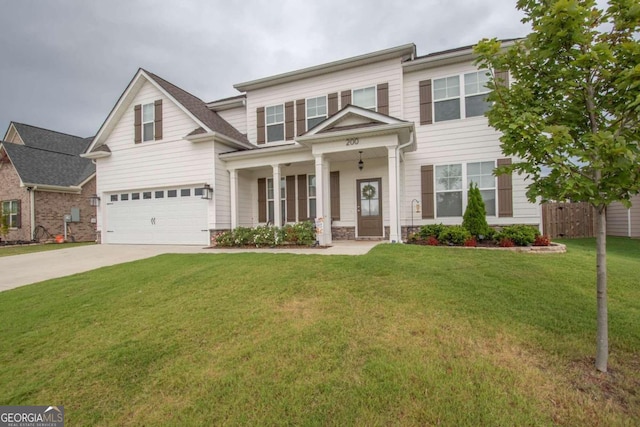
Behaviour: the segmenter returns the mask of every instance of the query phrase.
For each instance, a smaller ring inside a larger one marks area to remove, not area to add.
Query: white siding
[[[631,237],[638,238],[640,237],[640,195],[637,195],[631,198],[632,205],[631,210]]]
[[[401,97],[402,85],[402,70],[400,66],[400,58],[340,71],[327,75],[318,76],[252,91],[247,93],[247,131],[249,140],[254,143],[257,139],[256,118],[256,108],[263,107],[303,99],[337,93],[340,102],[340,92],[344,90],[350,90],[362,88],[384,83],[389,83],[389,116],[402,117],[402,101]]]
[[[234,127],[241,133],[246,134],[247,132],[247,120],[246,107],[237,107],[239,108],[228,109],[230,110],[217,111],[218,115],[221,117]]]
[[[628,223],[629,211],[620,203],[612,203],[607,210],[607,234],[611,236],[622,236],[626,237],[629,236]]]
[[[230,176],[225,164],[219,157],[219,154],[226,152],[231,151],[230,147],[217,143],[215,149],[215,179],[213,185],[214,189],[215,211],[211,210],[211,214],[215,214],[215,218],[210,218],[211,223],[211,228],[219,230],[231,228],[231,217],[230,186]]]
[[[416,129],[417,151],[406,154],[404,168],[404,199],[401,205],[401,215],[404,224],[411,224],[411,199],[421,200],[420,169],[422,165],[433,165],[495,160],[505,157],[500,150],[499,134],[489,126],[485,117],[481,117],[453,120],[426,125],[420,125],[419,105],[419,81],[476,71],[472,64],[459,64],[433,69],[407,73],[404,77],[404,120],[415,121]],[[488,217],[488,221],[493,224],[525,223],[540,224],[540,207],[527,201],[525,194],[527,184],[521,176],[514,174],[512,178],[513,184],[513,218]],[[435,222],[452,223],[459,223],[462,218],[436,218]],[[421,214],[414,214],[414,225],[435,221],[421,220]]]
[[[238,226],[251,227],[256,226],[258,221],[257,208],[257,179],[251,171],[238,171]]]
[[[182,138],[197,127],[196,123],[185,113],[151,84],[146,82],[126,110],[105,141],[112,153],[110,157],[97,160],[97,191],[105,201],[104,194],[118,191],[178,186],[201,185],[208,182],[212,184],[214,151],[212,143],[192,143]],[[153,102],[158,99],[163,99],[163,140],[134,143],[134,105]],[[99,228],[104,212],[104,202],[99,212]]]

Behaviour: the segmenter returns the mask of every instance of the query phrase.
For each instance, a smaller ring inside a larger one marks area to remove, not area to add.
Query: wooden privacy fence
[[[543,233],[552,238],[561,237],[568,238],[591,237],[595,237],[594,214],[594,209],[589,203],[582,202],[578,203],[542,203]]]

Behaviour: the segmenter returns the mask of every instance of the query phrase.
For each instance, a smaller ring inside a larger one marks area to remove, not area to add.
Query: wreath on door
[[[376,196],[376,191],[375,187],[369,184],[366,184],[362,189],[362,195],[365,199],[370,200],[375,198]]]

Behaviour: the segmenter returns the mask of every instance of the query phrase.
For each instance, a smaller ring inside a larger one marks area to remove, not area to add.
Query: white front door
[[[209,232],[207,224],[208,206],[209,200],[204,200],[198,195],[194,195],[195,188],[177,188],[122,192],[107,195],[105,224],[103,238],[104,243],[131,244],[188,244],[209,245]]]

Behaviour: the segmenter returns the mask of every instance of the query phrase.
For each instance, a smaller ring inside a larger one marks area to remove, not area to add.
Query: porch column
[[[238,173],[236,169],[229,170],[230,176],[230,192],[231,226],[232,230],[238,227],[238,211],[237,207],[238,191]]]
[[[322,226],[321,230],[317,230],[316,237],[320,245],[328,245],[332,243],[331,232],[330,194],[329,176],[329,167],[328,162],[324,159],[322,155],[317,155],[315,159],[316,185],[316,222],[317,226],[321,224]]]
[[[282,224],[281,199],[280,188],[281,173],[279,164],[275,164],[277,165],[272,165],[273,169],[273,182],[274,204],[274,225],[280,227]]]
[[[401,229],[399,209],[400,204],[399,201],[399,160],[397,148],[396,146],[388,146],[388,164],[389,186],[388,195],[389,193],[389,222],[390,232],[389,241],[392,243],[396,243],[401,242]]]

